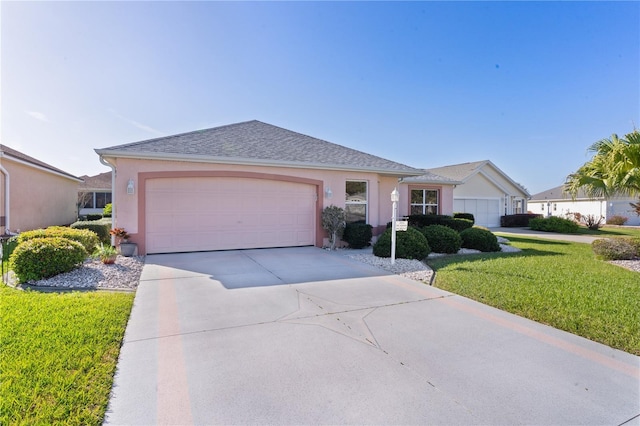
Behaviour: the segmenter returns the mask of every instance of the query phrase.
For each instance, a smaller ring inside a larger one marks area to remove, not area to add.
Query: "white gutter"
[[[10,198],[9,194],[10,188],[10,177],[8,172],[0,163],[0,171],[5,177],[5,189],[4,187],[5,193],[4,208],[5,212],[4,217],[5,215],[5,233],[9,235],[10,225]]]
[[[112,228],[116,227],[116,213],[117,209],[115,203],[116,196],[115,198],[116,190],[115,184],[116,172],[116,167],[103,158],[102,155],[99,155],[99,159],[102,164],[106,166],[111,168],[112,178],[111,186],[112,202]],[[111,234],[111,245],[115,247],[115,236]]]

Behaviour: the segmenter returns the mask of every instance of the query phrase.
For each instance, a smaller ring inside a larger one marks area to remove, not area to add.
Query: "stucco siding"
[[[112,159],[109,160],[116,165],[117,170],[114,191],[117,226],[125,228],[139,246],[144,243],[144,225],[140,222],[145,220],[140,211],[141,180],[158,173],[176,177],[197,173],[203,176],[245,175],[252,178],[262,174],[265,179],[282,179],[286,178],[292,181],[311,181],[316,183],[319,210],[330,205],[345,208],[345,185],[348,180],[366,181],[368,185],[368,223],[376,228],[387,223],[391,218],[391,208],[390,193],[397,185],[397,177],[381,176],[376,173],[335,171],[328,170],[247,165],[220,164],[193,162],[154,160],[140,160],[125,158]],[[135,194],[127,194],[127,185],[130,179],[134,181]],[[332,194],[330,198],[326,195],[329,188]]]
[[[497,186],[486,177],[481,174],[477,174],[461,185],[457,186],[454,191],[454,198],[497,198],[504,197],[505,192]]]
[[[75,221],[77,217],[76,208],[78,182],[74,180],[19,163],[4,158],[2,164],[9,174],[10,178],[10,219],[9,230],[14,231],[23,231],[55,225],[62,225],[69,224]]]

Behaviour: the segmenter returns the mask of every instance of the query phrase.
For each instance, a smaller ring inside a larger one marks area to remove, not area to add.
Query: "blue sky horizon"
[[[1,143],[78,176],[106,171],[94,149],[255,119],[422,169],[488,159],[534,194],[562,184],[567,176],[590,158],[586,148],[600,139],[631,132],[640,122],[640,2],[19,2],[0,2],[1,34]]]

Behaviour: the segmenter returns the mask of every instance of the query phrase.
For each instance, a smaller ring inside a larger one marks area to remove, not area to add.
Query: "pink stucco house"
[[[0,235],[41,228],[53,225],[65,225],[74,222],[77,217],[76,203],[79,183],[83,180],[68,173],[4,145],[0,145]]]
[[[116,172],[112,190],[114,226],[125,228],[137,244],[139,254],[249,248],[313,245],[320,247],[326,244],[326,235],[321,226],[321,212],[327,206],[334,205],[344,208],[350,221],[364,220],[373,226],[375,235],[380,235],[392,217],[391,193],[396,186],[400,192],[399,215],[407,215],[411,209],[410,190],[437,190],[441,199],[436,213],[452,214],[451,181],[425,180],[401,186],[399,178],[424,175],[425,171],[255,120],[96,150],[101,160]]]

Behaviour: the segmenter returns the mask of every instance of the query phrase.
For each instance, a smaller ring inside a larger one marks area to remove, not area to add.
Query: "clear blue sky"
[[[640,2],[346,2],[1,2],[1,142],[78,176],[106,171],[92,149],[255,119],[417,167],[426,168],[489,159],[533,194],[564,183],[564,178],[589,159],[587,146],[614,133],[624,135],[640,124]]]

